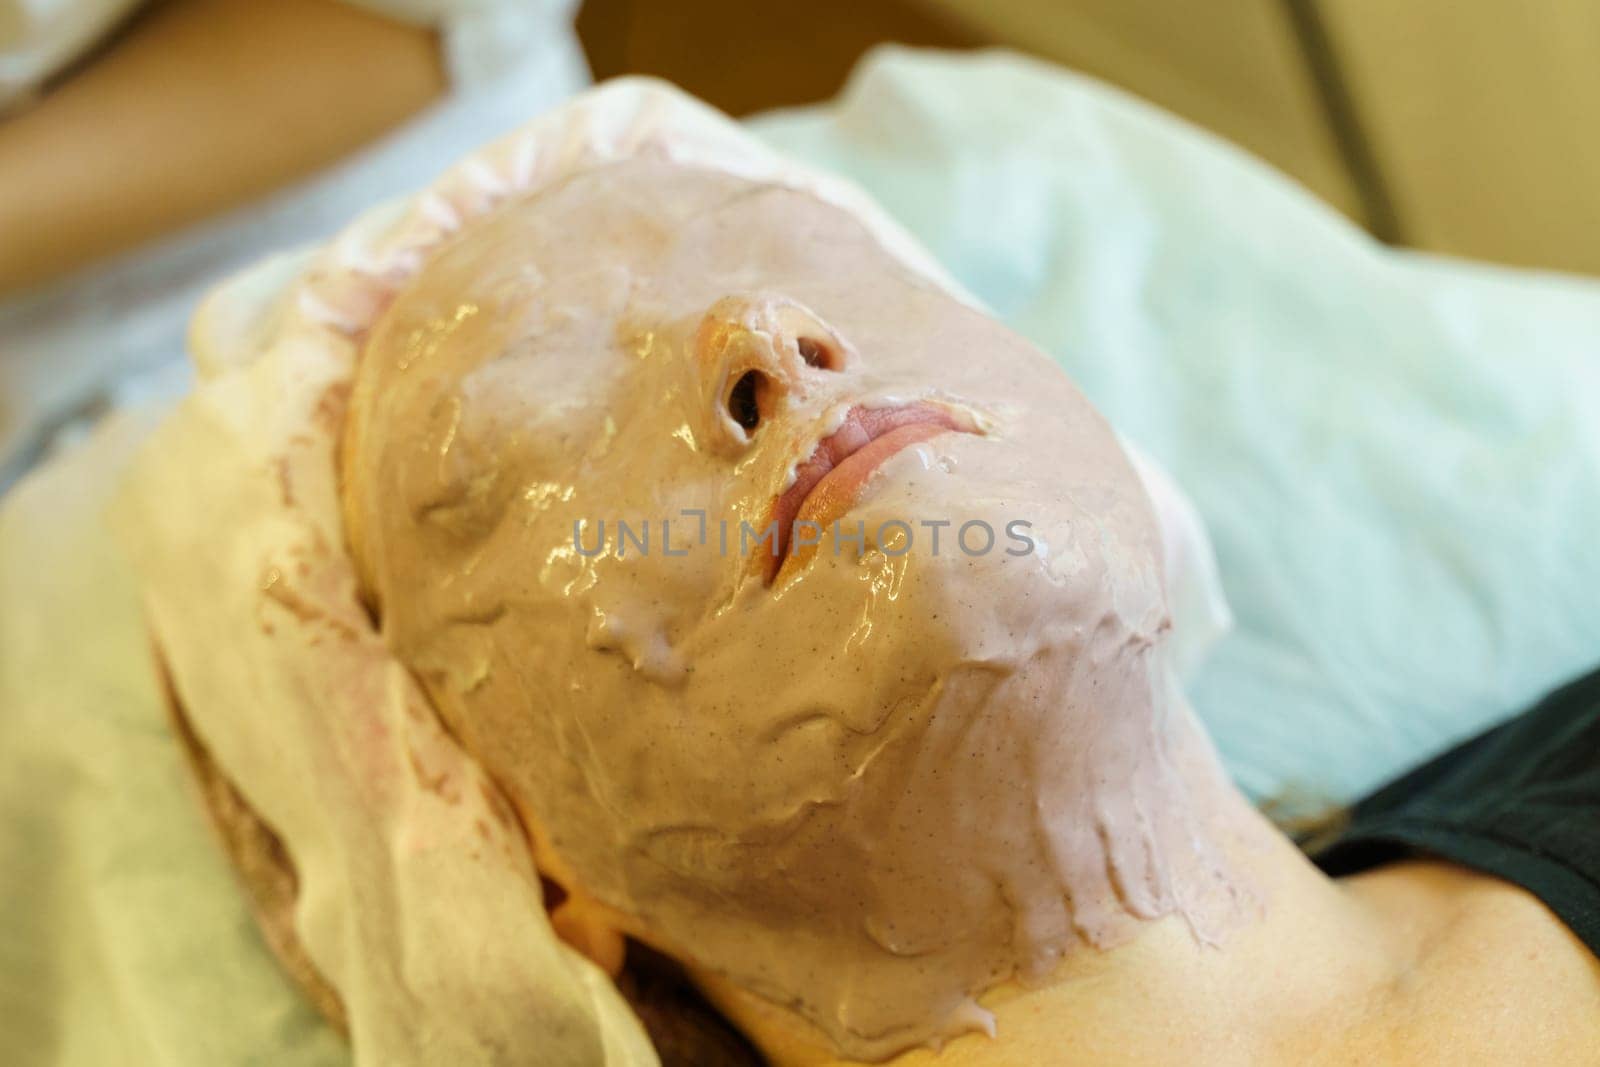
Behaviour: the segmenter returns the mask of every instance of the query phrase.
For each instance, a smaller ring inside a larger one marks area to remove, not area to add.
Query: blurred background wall
[[[1600,4],[1592,0],[911,0],[813,0],[802,7],[734,0],[586,0],[577,26],[597,79],[625,72],[660,74],[733,114],[819,100],[835,94],[860,53],[883,40],[950,47],[1007,46],[1098,76],[1228,138],[1283,170],[1385,241],[1506,263],[1600,274]]]

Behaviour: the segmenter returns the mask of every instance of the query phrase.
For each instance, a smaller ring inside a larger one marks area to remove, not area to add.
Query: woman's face
[[[1166,625],[1156,531],[1142,490],[1106,424],[1062,374],[1028,343],[905,269],[851,215],[800,192],[661,162],[633,162],[589,172],[475,224],[434,258],[384,315],[365,346],[346,444],[347,506],[354,549],[393,648],[425,683],[443,718],[528,815],[558,876],[629,918],[636,933],[797,1011],[857,1055],[975,1024],[968,994],[1012,973],[1044,970],[1071,942],[1105,938],[1124,914],[1172,910],[1169,854],[1196,836],[1144,813],[1171,800],[1158,724],[1161,702],[1150,653]],[[1127,813],[1103,797],[1112,789],[1138,795]],[[777,518],[778,545],[757,538]]]

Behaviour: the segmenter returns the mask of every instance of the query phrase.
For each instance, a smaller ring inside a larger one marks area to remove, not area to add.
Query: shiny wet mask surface
[[[1171,685],[1158,647],[1167,624],[1156,529],[1141,487],[1104,421],[1049,361],[1021,339],[904,268],[851,215],[800,192],[665,163],[631,162],[592,171],[477,222],[435,255],[380,319],[365,346],[345,442],[346,512],[355,555],[394,651],[423,681],[444,721],[514,799],[537,836],[543,866],[661,948],[796,1012],[850,1056],[877,1057],[987,1024],[971,996],[1010,976],[1041,978],[1074,945],[1117,943],[1138,919],[1180,913],[1204,939],[1227,927],[1238,903],[1223,845],[1207,835],[1209,805],[1225,803],[1214,759]],[[778,520],[776,540],[751,539]]]

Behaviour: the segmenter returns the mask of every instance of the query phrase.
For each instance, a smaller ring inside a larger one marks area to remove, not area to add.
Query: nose
[[[707,311],[693,335],[692,354],[696,368],[706,385],[706,400],[720,439],[732,450],[741,450],[755,439],[764,424],[823,385],[828,375],[844,372],[855,356],[840,334],[809,309],[790,299],[767,295],[725,296]]]

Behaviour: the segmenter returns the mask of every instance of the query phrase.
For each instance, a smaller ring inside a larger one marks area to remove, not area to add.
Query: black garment
[[[1547,905],[1592,950],[1600,955],[1600,670],[1551,693],[1532,709],[1454,748],[1371,795],[1355,807],[1350,824],[1331,845],[1312,857],[1331,876],[1351,874],[1410,855],[1431,854],[1498,877],[1527,889]]]

